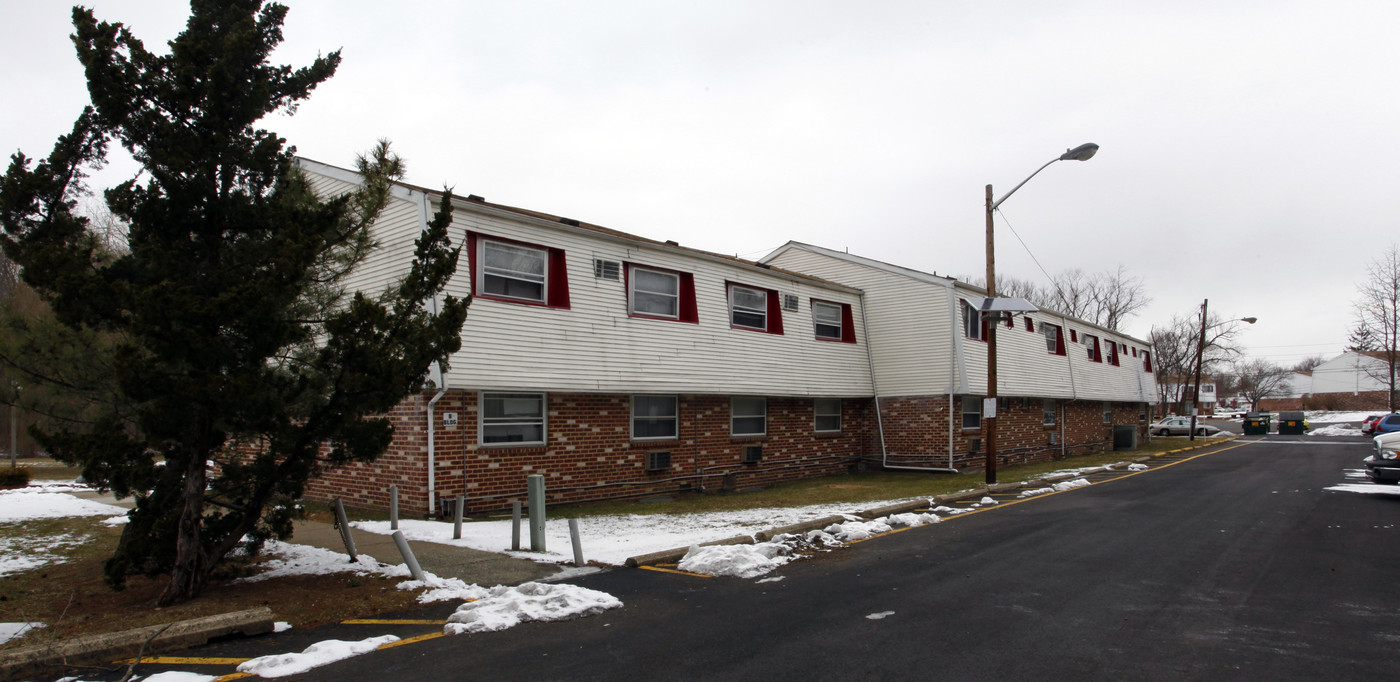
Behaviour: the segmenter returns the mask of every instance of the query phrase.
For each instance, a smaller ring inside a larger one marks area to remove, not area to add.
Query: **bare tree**
[[[1133,277],[1128,275],[1125,266],[1119,265],[1116,271],[1099,273],[1090,278],[1090,296],[1094,309],[1094,322],[1113,331],[1119,331],[1121,326],[1126,319],[1135,315],[1153,300],[1146,293],[1142,277]]]
[[[1354,308],[1359,330],[1365,330],[1366,334],[1376,345],[1371,354],[1385,362],[1380,368],[1367,370],[1368,375],[1387,386],[1387,404],[1390,411],[1396,411],[1397,394],[1396,390],[1398,347],[1400,343],[1400,247],[1393,243],[1367,266],[1366,278],[1358,287],[1359,298],[1355,301]]]
[[[1254,359],[1232,363],[1232,370],[1239,379],[1239,394],[1256,407],[1264,399],[1284,396],[1289,387],[1289,378],[1293,371],[1261,359]]]
[[[1146,295],[1142,278],[1129,276],[1125,267],[1120,265],[1116,271],[1107,271],[1090,275],[1079,269],[1069,269],[1053,277],[1049,286],[1039,285],[1032,281],[1005,275],[998,276],[997,287],[999,296],[1024,298],[1039,308],[1053,311],[1093,323],[1113,331],[1120,331],[1123,323],[1129,318],[1139,313],[1152,299]],[[958,277],[974,286],[985,287],[985,277]]]
[[[1315,355],[1303,359],[1291,367],[1290,371],[1298,373],[1309,373],[1327,360],[1322,355]]]
[[[1157,380],[1159,397],[1164,408],[1175,405],[1184,410],[1189,396],[1187,386],[1194,380],[1201,329],[1200,315],[1173,316],[1167,324],[1153,327],[1149,339],[1153,347],[1152,357]],[[1205,343],[1200,354],[1202,374],[1211,374],[1226,362],[1240,355],[1241,349],[1235,342],[1239,329],[1238,325],[1212,314],[1206,322]]]

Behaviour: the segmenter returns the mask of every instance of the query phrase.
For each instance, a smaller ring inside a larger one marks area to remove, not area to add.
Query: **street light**
[[[1240,321],[1250,324],[1257,322],[1257,318],[1253,317],[1240,318],[1236,320],[1226,320],[1207,326],[1207,315],[1208,299],[1203,300],[1195,373],[1195,382],[1192,403],[1192,410],[1188,440],[1194,441],[1196,434],[1197,417],[1199,412],[1200,398],[1200,390],[1205,333],[1207,329],[1229,323]]]
[[[1084,161],[1093,157],[1099,148],[1097,144],[1087,143],[1071,149],[1040,167],[999,199],[993,201],[993,188],[991,184],[986,185],[986,285],[987,300],[981,308],[992,313],[987,326],[987,395],[984,401],[983,420],[986,425],[986,484],[996,484],[996,409],[997,387],[996,328],[1002,315],[1012,315],[1016,310],[1016,303],[1009,307],[995,303],[994,212],[1003,202],[1036,175],[1054,162],[1067,160]]]

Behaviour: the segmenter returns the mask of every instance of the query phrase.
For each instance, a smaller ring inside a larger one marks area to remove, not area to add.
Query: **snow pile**
[[[894,615],[895,611],[883,611],[866,615],[865,618],[869,620],[881,620],[889,616]]]
[[[1149,469],[1149,465],[1142,463],[1133,463],[1127,467],[1127,471],[1144,471]]]
[[[491,589],[489,595],[479,600],[462,605],[449,618],[443,630],[448,634],[459,634],[496,631],[512,627],[522,622],[566,620],[600,613],[624,605],[615,597],[603,592],[566,584],[549,584],[529,582],[514,587],[500,586]]]
[[[1335,424],[1331,424],[1306,432],[1310,436],[1358,436],[1363,435],[1359,427],[1344,423],[1339,423]]]
[[[473,600],[482,598],[488,595],[489,591],[475,584],[469,584],[457,578],[443,578],[426,572],[424,581],[411,580],[400,582],[397,587],[401,590],[427,589],[416,598],[419,603],[431,603],[440,601],[461,600]],[[392,568],[397,569],[402,568],[402,574],[406,576],[411,574],[405,564],[401,564]]]
[[[45,627],[43,623],[12,623],[0,622],[0,645],[12,639],[21,637],[32,629]]]
[[[52,518],[125,515],[128,510],[124,508],[77,498],[67,494],[54,492],[31,492],[29,488],[21,488],[0,492],[0,523],[11,523],[33,519]]]
[[[1368,483],[1364,484],[1352,483],[1345,483],[1323,488],[1328,491],[1349,492],[1368,494],[1375,494],[1393,496],[1400,496],[1400,486],[1389,484],[1378,484]]]
[[[1051,487],[1044,487],[1040,488],[1032,489],[1022,491],[1018,496],[1018,498],[1022,499],[1031,497],[1055,492],[1055,489]]]
[[[692,546],[676,567],[680,570],[705,575],[750,578],[761,576],[797,558],[793,553],[795,542],[792,536],[783,535],[773,541],[753,544],[729,545]]]
[[[165,671],[143,678],[137,677],[142,682],[213,682],[221,678],[217,676],[201,674],[192,672],[178,671]],[[75,679],[77,678],[63,678],[64,680]]]
[[[876,535],[894,530],[882,518],[872,521],[858,521],[854,520],[830,525],[821,530],[839,543],[845,543],[868,539]]]
[[[932,513],[951,516],[969,512],[971,508],[959,508],[949,507],[945,505],[940,505],[931,509]]]
[[[270,540],[263,546],[263,554],[272,558],[263,562],[264,571],[259,574],[239,579],[238,582],[255,582],[282,577],[308,575],[322,575],[340,572],[350,572],[359,575],[373,574],[388,577],[408,576],[407,568],[402,566],[396,567],[382,564],[369,555],[359,554],[354,562],[350,561],[347,554],[317,547]],[[396,568],[403,568],[400,573]]]
[[[895,528],[914,527],[940,522],[941,518],[931,513],[915,513],[911,512],[907,513],[890,515],[884,519],[887,524]]]
[[[990,496],[984,496],[980,501],[969,506],[973,508],[978,508],[986,506],[994,506],[1000,503]]]
[[[263,677],[279,677],[303,673],[318,667],[373,651],[383,645],[399,641],[399,637],[392,635],[384,635],[357,641],[327,640],[313,644],[300,653],[275,654],[251,659],[238,665],[237,671]]]
[[[1080,478],[1061,482],[1053,484],[1054,490],[1058,492],[1091,485],[1090,482],[1083,478]]]

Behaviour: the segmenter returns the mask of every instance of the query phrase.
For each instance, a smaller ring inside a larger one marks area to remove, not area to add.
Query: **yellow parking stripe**
[[[447,635],[443,632],[437,632],[399,640],[398,641],[384,644],[378,647],[378,650],[382,650],[419,642],[439,638]]]
[[[238,665],[250,659],[244,658],[187,657],[165,656],[163,657],[145,657],[140,659],[141,663],[177,665]],[[116,661],[117,664],[129,664],[134,663],[138,660],[134,658]]]
[[[254,674],[250,673],[237,672],[215,678],[214,682],[222,682],[242,679],[255,676]]]
[[[640,569],[695,577],[710,578],[713,576],[660,567],[656,566],[642,565],[644,566],[638,566]]]
[[[421,619],[349,619],[340,622],[341,624],[350,625],[441,625],[445,624],[445,620]]]

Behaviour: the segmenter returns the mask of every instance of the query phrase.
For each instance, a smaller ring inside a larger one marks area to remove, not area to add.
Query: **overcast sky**
[[[295,115],[266,122],[310,158],[346,167],[378,138],[389,138],[409,163],[408,181],[590,222],[656,239],[754,259],[793,239],[941,274],[978,276],[984,272],[984,186],[992,183],[998,197],[1067,148],[1094,141],[1103,147],[1092,161],[1054,163],[1003,205],[997,228],[997,272],[1038,281],[1072,267],[1091,273],[1123,267],[1143,280],[1154,303],[1125,328],[1140,339],[1173,315],[1195,315],[1203,298],[1224,317],[1259,317],[1240,337],[1250,355],[1289,365],[1308,355],[1336,356],[1346,343],[1358,281],[1373,253],[1396,239],[1400,40],[1400,2],[1373,1],[1183,0],[1168,2],[1073,1],[744,2],[293,1],[277,61],[301,67],[320,53],[343,48],[341,68]],[[0,149],[43,158],[87,101],[82,72],[72,52],[69,5],[52,0],[1,0]],[[91,0],[98,19],[124,22],[153,50],[182,30],[189,6],[176,0]],[[116,163],[107,175],[130,174],[131,167]]]

